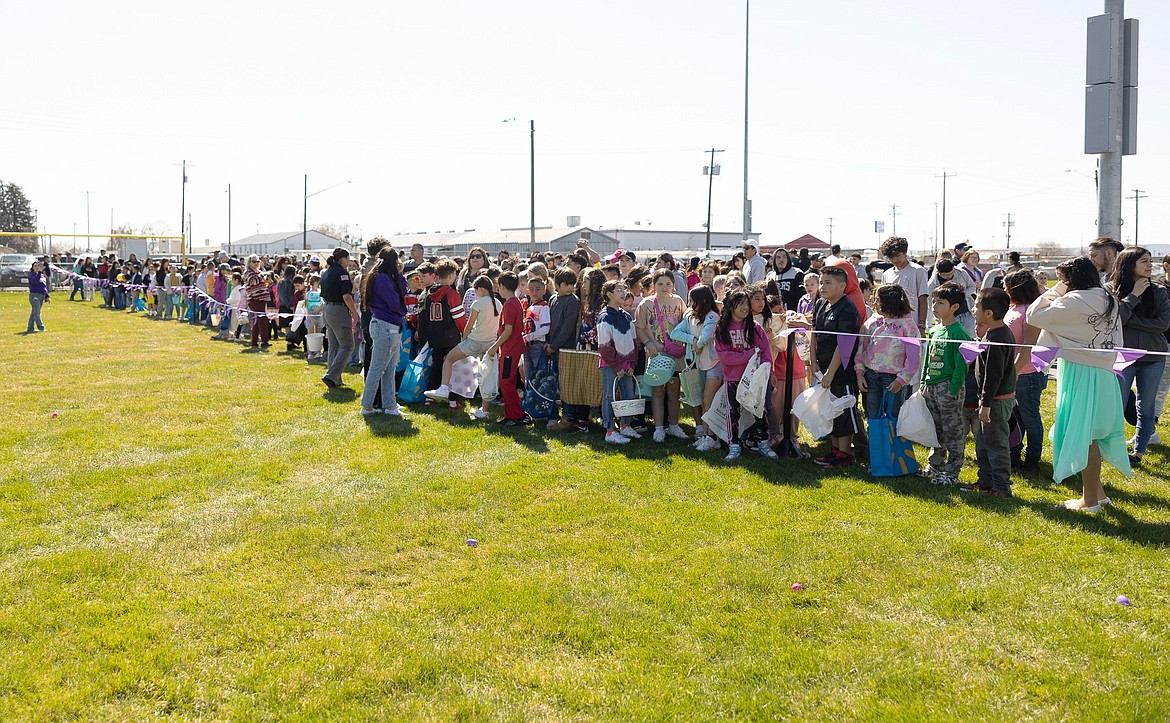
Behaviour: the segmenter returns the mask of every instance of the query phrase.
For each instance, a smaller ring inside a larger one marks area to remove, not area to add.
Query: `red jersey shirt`
[[[507,325],[512,327],[512,334],[500,348],[500,356],[518,358],[524,354],[526,347],[523,336],[524,330],[524,310],[520,301],[515,297],[511,297],[504,302],[501,312],[498,333],[502,336]]]

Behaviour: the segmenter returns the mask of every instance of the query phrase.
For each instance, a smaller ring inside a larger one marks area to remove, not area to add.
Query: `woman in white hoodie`
[[[1123,341],[1118,302],[1102,288],[1099,273],[1088,257],[1077,257],[1056,267],[1059,283],[1038,298],[1027,310],[1026,322],[1042,330],[1036,343],[1042,346],[1060,347],[1056,413],[1049,435],[1053,451],[1053,479],[1058,483],[1078,472],[1082,473],[1083,497],[1063,502],[1065,508],[1093,513],[1112,503],[1104,492],[1101,481],[1101,463],[1103,459],[1128,477],[1132,475],[1125,438],[1121,393],[1113,367],[1116,357],[1113,349]]]

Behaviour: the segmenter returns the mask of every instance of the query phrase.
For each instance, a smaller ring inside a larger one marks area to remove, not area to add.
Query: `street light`
[[[720,174],[720,166],[714,163],[715,154],[724,150],[713,148],[708,151],[711,157],[710,165],[703,168],[704,175],[708,175],[709,179],[709,186],[707,216],[705,246],[706,250],[710,251],[711,227],[712,190],[713,188],[713,177]]]
[[[530,255],[535,252],[536,248],[535,227],[535,181],[534,120],[530,120],[530,226]],[[511,118],[501,121],[505,123],[516,122],[516,118]]]
[[[311,194],[308,191],[308,185],[307,174],[304,175],[304,192],[303,219],[302,250],[307,252],[307,200],[311,197],[340,186],[352,183],[352,180],[341,182],[315,192]]]

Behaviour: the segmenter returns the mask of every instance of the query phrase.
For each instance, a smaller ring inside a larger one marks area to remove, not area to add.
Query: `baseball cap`
[[[320,257],[315,255],[310,258],[310,263],[320,263]]]
[[[757,240],[748,238],[750,239],[745,239],[742,243],[743,246],[750,246],[758,251],[759,247],[759,244]]]

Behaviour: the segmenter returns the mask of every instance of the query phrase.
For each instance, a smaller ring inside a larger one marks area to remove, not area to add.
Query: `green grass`
[[[720,718],[1167,719],[1170,602],[1167,591],[1170,494],[1165,448],[1154,447],[1132,481],[1109,471],[1105,482],[1118,507],[1092,518],[1054,508],[1079,490],[1037,478],[1016,481],[1016,500],[971,498],[917,479],[870,480],[863,470],[827,475],[808,462],[724,464],[679,442],[607,448],[598,434],[567,436],[474,423],[463,415],[417,408],[408,421],[359,416],[360,376],[346,375],[354,389],[328,392],[299,355],[246,353],[195,328],[112,312],[57,297],[45,310],[47,333],[25,336],[26,297],[0,293],[5,342],[0,439],[0,719],[136,719],[159,715],[180,719],[709,719]]]

